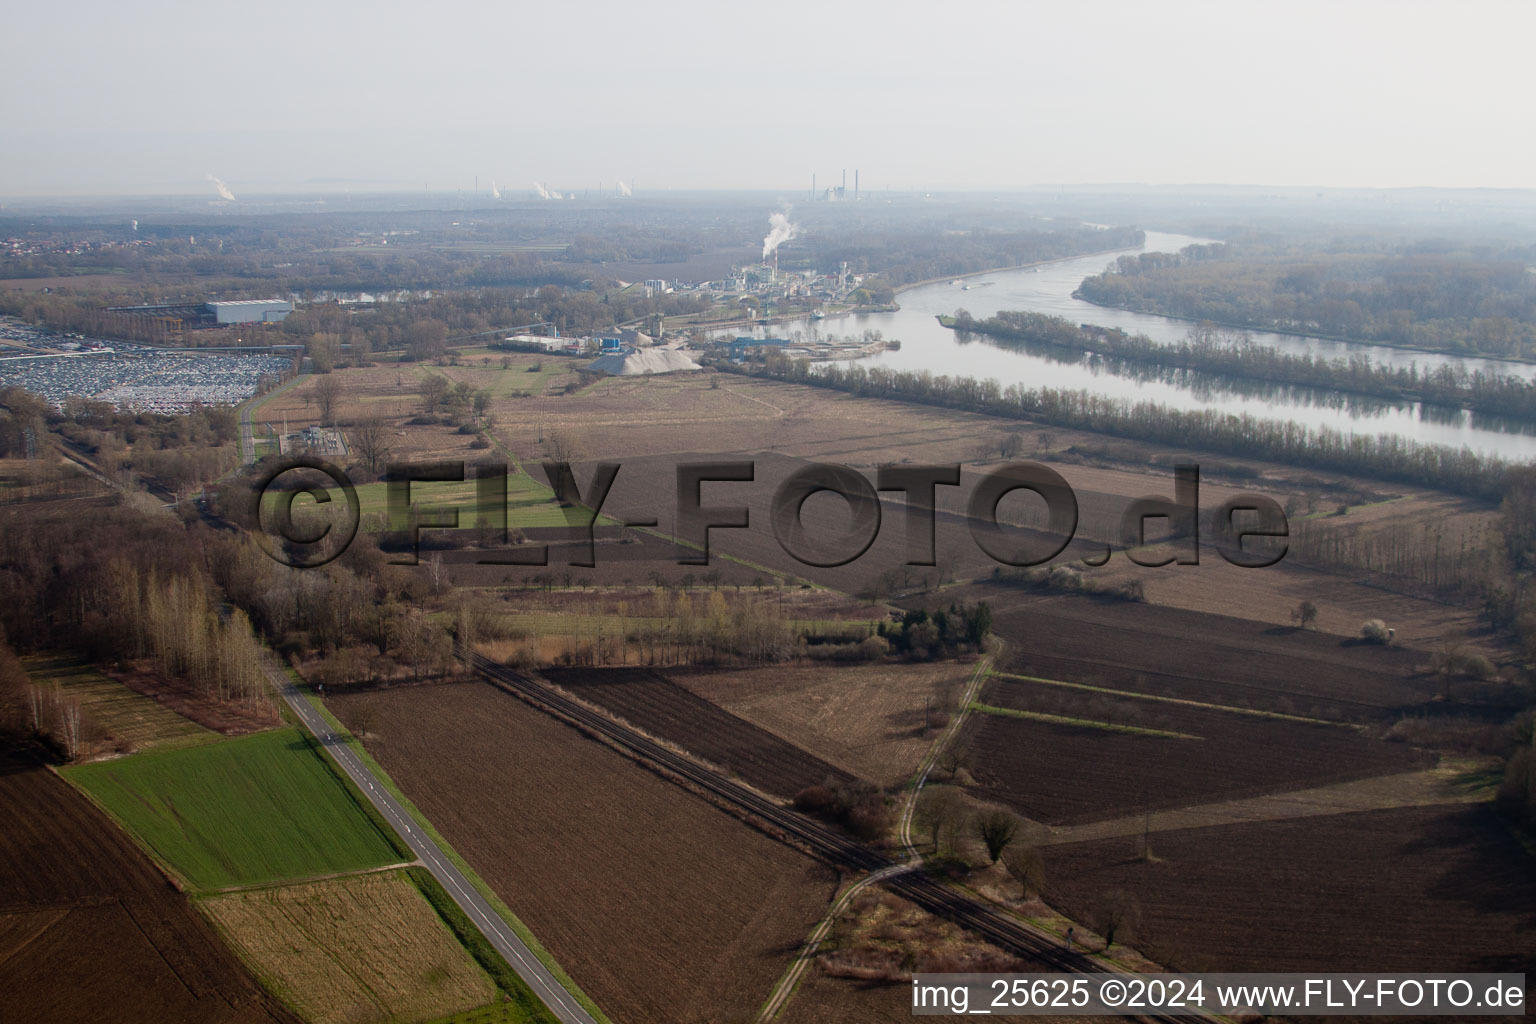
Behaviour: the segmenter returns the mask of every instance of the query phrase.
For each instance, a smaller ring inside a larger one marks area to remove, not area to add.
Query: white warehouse
[[[280,322],[294,309],[291,302],[278,299],[256,299],[250,300],[216,301],[207,303],[207,308],[213,313],[217,324],[230,324],[256,322]]]

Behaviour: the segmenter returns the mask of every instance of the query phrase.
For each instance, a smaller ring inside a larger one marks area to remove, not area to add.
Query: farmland
[[[1116,730],[981,714],[967,721],[962,737],[980,795],[1010,805],[1028,817],[1051,824],[1065,824],[1126,813],[1311,786],[1409,770],[1426,763],[1413,749],[1368,738],[1346,728],[1259,718],[1198,708],[1162,705],[1149,712],[1136,707],[1134,716],[1106,716],[1096,698],[1059,699],[1049,714],[1121,726]],[[982,692],[986,703],[1011,707],[1029,703],[1039,692],[1028,684],[993,678]],[[1153,729],[1179,736],[1152,735]]]
[[[497,995],[496,985],[472,959],[403,870],[235,892],[202,899],[202,907],[274,992],[314,1024],[341,1024],[381,1020],[424,1021],[490,1004]]]
[[[160,703],[106,677],[89,665],[75,658],[56,656],[39,656],[26,659],[23,663],[34,684],[45,687],[57,685],[65,696],[80,699],[84,714],[98,726],[100,734],[86,739],[93,753],[140,751],[156,748],[190,746],[217,739],[217,735]]]
[[[1536,886],[1528,855],[1486,807],[1454,805],[1396,809],[1161,833],[1152,838],[1152,861],[1137,857],[1138,837],[1052,847],[1045,852],[1049,896],[1070,913],[1087,916],[1099,894],[1119,889],[1136,895],[1144,923],[1134,940],[1155,955],[1185,970],[1282,971],[1528,971],[1536,958]]]
[[[380,831],[305,737],[293,730],[281,729],[185,750],[150,752],[127,759],[67,769],[67,777],[111,811],[164,862],[196,889],[212,889],[371,868],[401,860],[391,840]]]
[[[1375,531],[1413,528],[1430,517],[1450,535],[1472,537],[1486,524],[1488,508],[1465,499],[1402,488],[1386,489],[1257,462],[1235,462],[1065,430],[1042,431],[973,414],[844,395],[780,382],[734,377],[713,383],[710,375],[608,379],[574,392],[536,400],[495,393],[503,381],[529,376],[525,365],[555,363],[546,357],[513,354],[507,371],[495,356],[488,367],[380,366],[339,372],[345,387],[339,414],[343,420],[372,410],[403,420],[420,406],[415,387],[425,373],[441,373],[491,390],[497,447],[478,455],[467,446],[472,438],[440,425],[401,425],[394,431],[392,459],[501,458],[510,450],[528,466],[549,454],[539,439],[559,435],[577,451],[577,460],[620,459],[623,466],[605,510],[616,518],[656,518],[667,532],[676,498],[672,463],[702,456],[757,457],[758,483],[739,489],[752,506],[753,529],[714,532],[714,551],[856,593],[902,562],[902,532],[891,507],[876,546],[851,567],[814,571],[785,556],[767,529],[766,501],[789,456],[869,468],[884,462],[965,463],[967,474],[995,469],[995,459],[978,457],[978,450],[1015,431],[1025,444],[1021,457],[1053,462],[1075,488],[1081,505],[1080,547],[1113,534],[1126,500],[1148,493],[1171,491],[1170,464],[1183,460],[1203,464],[1201,507],[1208,509],[1240,491],[1259,491],[1299,510],[1347,508],[1320,521],[1328,529]],[[1475,610],[1390,579],[1363,578],[1361,573],[1300,564],[1296,555],[1261,573],[1228,567],[1208,549],[1199,571],[1137,568],[1120,556],[1093,574],[1112,584],[1140,579],[1154,602],[1206,612],[1224,612],[1238,602],[1250,618],[1283,627],[1299,601],[1310,598],[1319,608],[1317,628],[1351,636],[1365,617],[1380,617],[1396,627],[1402,640],[1425,647],[1477,629]],[[997,565],[975,549],[948,488],[939,488],[942,566],[906,574],[983,578]],[[672,580],[686,573],[667,544],[655,551],[603,548],[597,568],[580,574],[608,585],[656,572]],[[470,557],[457,574],[473,586],[524,580],[540,570],[469,566]],[[300,387],[275,398],[295,428],[316,418]],[[554,510],[531,503],[514,509],[533,528]],[[822,519],[813,500],[807,507],[809,522]],[[621,568],[603,564],[619,556],[632,563]]]
[[[551,669],[545,677],[581,698],[598,705],[652,735],[662,738],[770,793],[788,798],[805,788],[832,779],[847,781],[849,775],[766,731],[689,692],[651,669]]]
[[[996,602],[995,630],[1009,642],[1002,671],[987,682],[979,700],[989,706],[1032,713],[1037,720],[994,714],[973,716],[960,739],[980,793],[1047,824],[1078,823],[1138,811],[1217,801],[1411,771],[1432,765],[1433,757],[1403,744],[1389,744],[1347,723],[1378,721],[1432,697],[1433,688],[1413,671],[1422,657],[1411,650],[1342,645],[1336,638],[1304,631],[1269,631],[1259,623],[1142,605],[1108,604],[1088,598],[1022,596],[983,586],[969,592]]]
[[[1436,683],[1424,673],[1428,654],[1401,643],[1388,647],[1367,645],[1312,631],[1271,627],[1250,619],[1061,595],[1040,596],[989,585],[966,589],[968,598],[988,600],[995,612],[995,631],[1009,642],[1009,672],[1267,710],[1343,720],[1373,720],[1422,705],[1436,694]]]
[[[330,704],[345,723],[364,713],[372,719],[364,743],[419,808],[540,939],[571,976],[617,1024],[744,1019],[752,1014],[786,966],[790,953],[825,911],[835,883],[826,870],[681,789],[506,694],[482,684],[459,684],[380,691],[331,699]]]
[[[0,754],[0,806],[6,807],[6,827],[0,829],[0,985],[5,992],[7,1018],[39,1022],[68,1022],[111,1018],[125,1023],[249,1024],[297,1022],[297,1018],[266,994],[185,897],[171,888],[145,855],[90,802],[26,755],[11,748]]]
[[[217,696],[204,692],[188,680],[168,677],[155,671],[150,662],[129,662],[99,670],[114,682],[156,703],[167,710],[210,731],[224,735],[241,735],[273,728],[281,723],[277,708],[270,699],[254,700],[220,700]]]
[[[969,667],[941,663],[852,666],[802,665],[750,670],[695,670],[672,673],[670,681],[856,776],[884,786],[897,787],[908,781],[934,740],[928,713],[942,710],[946,696],[963,687],[969,673]]]

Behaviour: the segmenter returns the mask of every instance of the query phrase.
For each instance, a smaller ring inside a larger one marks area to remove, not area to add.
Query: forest
[[[1523,378],[1448,365],[1422,370],[1416,365],[1404,369],[1377,363],[1363,355],[1333,359],[1309,354],[1295,355],[1257,344],[1241,333],[1225,334],[1209,323],[1194,325],[1185,341],[1168,346],[1144,336],[1072,323],[1064,319],[1025,311],[1003,311],[985,320],[975,320],[963,309],[940,321],[957,331],[984,335],[1009,345],[1049,347],[1075,353],[1089,353],[1111,360],[1193,370],[1221,377],[1334,390],[1393,400],[1414,399],[1435,405],[1524,420],[1536,419],[1536,385]]]
[[[1258,330],[1300,333],[1450,353],[1536,360],[1536,276],[1529,271],[1536,254],[1530,247],[1454,246],[1449,243],[1421,242],[1378,251],[1355,251],[1237,243],[1190,246],[1176,254],[1152,253],[1120,257],[1109,271],[1084,280],[1074,295],[1096,304]]]

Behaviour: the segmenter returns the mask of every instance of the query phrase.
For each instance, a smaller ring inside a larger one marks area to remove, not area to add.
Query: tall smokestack
[[[816,176],[813,171],[810,199],[814,201],[816,190]]]
[[[854,198],[857,199],[859,194],[859,170],[856,168],[855,175],[855,183]]]
[[[842,183],[841,187],[844,192],[846,192],[846,169],[843,169],[842,174]]]

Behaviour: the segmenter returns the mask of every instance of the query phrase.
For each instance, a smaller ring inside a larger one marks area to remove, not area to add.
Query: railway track
[[[793,810],[786,808],[567,696],[532,674],[510,669],[456,643],[456,655],[496,687],[595,734],[728,803],[797,841],[830,866],[873,872],[898,868],[900,863]],[[1062,947],[1051,937],[952,888],[920,869],[894,872],[884,882],[891,890],[923,909],[972,931],[1004,950],[1060,973],[1113,974],[1113,969],[1082,954]],[[1209,1024],[1214,1018],[1190,1013],[1137,1017],[1169,1024]]]

